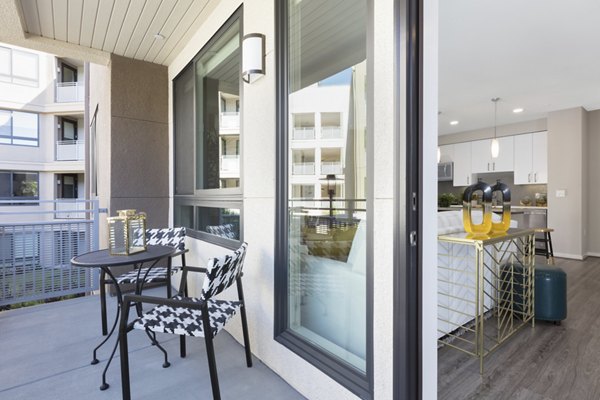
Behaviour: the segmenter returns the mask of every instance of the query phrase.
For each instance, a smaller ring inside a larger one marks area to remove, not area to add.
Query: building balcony
[[[73,102],[83,102],[85,93],[84,86],[84,82],[56,82],[56,103]]]
[[[81,140],[68,140],[64,141],[56,141],[56,161],[80,161],[84,160],[85,154],[85,141]]]
[[[342,132],[341,127],[337,126],[322,126],[321,129],[321,138],[324,139],[338,139],[342,138]]]
[[[315,166],[314,162],[310,162],[308,163],[295,163],[293,164],[292,173],[294,175],[314,175],[315,173]]]
[[[101,340],[99,295],[93,295],[0,312],[0,322],[3,326],[2,339],[0,346],[5,362],[10,362],[10,368],[4,368],[0,378],[0,391],[2,399],[31,399],[94,400],[121,399],[120,357],[115,357],[107,372],[107,381],[111,387],[104,391],[99,390],[102,372],[116,338],[115,334],[98,352],[99,364],[91,365],[92,351]],[[171,398],[187,399],[191,398],[212,399],[211,385],[206,356],[203,350],[204,340],[188,340],[188,358],[179,358],[179,340],[175,337],[157,335],[161,345],[167,350],[171,364],[169,368],[163,369],[159,353],[143,332],[129,334],[131,389],[133,398],[155,399],[164,398],[167,392]],[[244,359],[244,349],[227,331],[221,331],[215,340],[221,393],[224,399],[267,398],[298,400],[305,399],[282,379],[259,360],[253,357],[253,368],[247,368]],[[107,296],[107,308],[112,322],[117,308],[116,297]],[[151,295],[165,297],[165,291],[164,287],[144,291]]]
[[[315,138],[315,131],[314,127],[295,127],[293,128],[293,132],[292,139],[295,140],[310,140]]]
[[[336,175],[343,174],[343,169],[341,161],[322,161],[321,164],[321,174],[323,175],[334,174]]]
[[[221,163],[220,168],[221,172],[234,173],[239,173],[240,167],[240,155],[221,155]]]
[[[220,118],[219,127],[220,131],[234,131],[239,132],[240,128],[240,112],[220,112]]]

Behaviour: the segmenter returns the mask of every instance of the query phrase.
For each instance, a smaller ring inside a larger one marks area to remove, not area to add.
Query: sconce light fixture
[[[265,73],[264,59],[265,57],[265,37],[263,34],[255,33],[245,34],[243,38],[242,49],[242,79],[247,83],[251,83],[262,77]]]

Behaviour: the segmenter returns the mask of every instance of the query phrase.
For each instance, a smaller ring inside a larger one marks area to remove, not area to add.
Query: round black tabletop
[[[148,245],[146,251],[141,252],[130,255],[111,255],[108,249],[99,250],[79,255],[72,258],[71,262],[74,266],[83,267],[117,266],[135,264],[159,259],[170,255],[175,252],[175,248],[170,246],[156,245]]]

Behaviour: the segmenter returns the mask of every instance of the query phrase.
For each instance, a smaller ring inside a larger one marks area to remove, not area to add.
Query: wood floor
[[[543,321],[536,321],[535,327],[525,326],[494,352],[485,358],[485,371],[483,377],[479,373],[479,360],[447,346],[438,350],[438,399],[488,399],[535,400],[600,399],[600,258],[590,257],[583,261],[556,259],[556,265],[561,267],[567,274],[567,319],[559,326]]]

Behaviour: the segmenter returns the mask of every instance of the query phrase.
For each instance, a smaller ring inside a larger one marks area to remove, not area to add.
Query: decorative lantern
[[[109,235],[109,251],[111,255],[128,255],[146,251],[146,214],[142,212],[136,214],[136,210],[130,209],[128,210],[117,210],[118,216],[107,218]]]

